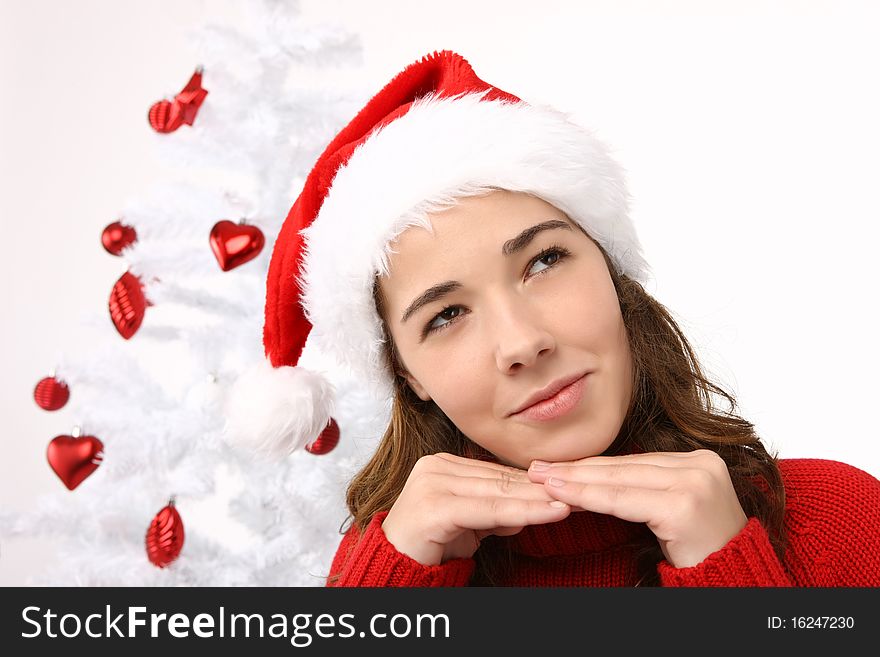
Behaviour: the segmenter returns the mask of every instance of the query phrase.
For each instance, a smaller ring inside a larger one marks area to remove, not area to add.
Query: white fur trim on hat
[[[315,221],[301,231],[306,243],[299,277],[304,311],[312,326],[309,339],[321,353],[331,354],[386,400],[393,396],[393,378],[384,365],[381,325],[372,297],[374,276],[388,274],[390,245],[404,230],[415,225],[432,230],[428,214],[454,205],[457,198],[481,194],[496,188],[531,193],[560,209],[604,247],[621,272],[643,283],[650,272],[628,213],[628,197],[623,170],[611,156],[607,147],[586,130],[555,109],[520,102],[482,101],[485,91],[452,97],[425,96],[417,99],[406,113],[375,132],[353,152],[345,166],[339,168]]]
[[[233,446],[248,448],[256,453],[272,457],[285,456],[315,440],[327,426],[333,413],[335,390],[330,382],[320,374],[301,367],[283,366],[275,369],[267,359],[245,371],[230,388],[224,410],[226,421],[223,434],[224,439]]]

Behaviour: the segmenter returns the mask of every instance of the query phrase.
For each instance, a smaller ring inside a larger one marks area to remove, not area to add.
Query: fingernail
[[[544,471],[548,470],[550,466],[549,462],[538,460],[533,460],[530,468],[534,471]]]
[[[567,506],[567,504],[563,502],[556,500],[553,501],[548,504],[552,507],[559,508],[563,508]]]
[[[551,486],[558,487],[562,487],[567,483],[563,480],[556,477],[550,477],[547,481]]]

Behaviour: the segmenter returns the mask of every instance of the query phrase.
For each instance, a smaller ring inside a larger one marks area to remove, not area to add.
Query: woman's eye
[[[543,254],[534,260],[532,266],[529,271],[531,272],[536,264],[541,263],[546,260],[553,260],[547,264],[546,269],[548,269],[554,265],[555,265],[562,256],[560,252],[554,250]],[[535,273],[539,273],[545,269],[543,269]]]
[[[436,315],[428,325],[425,332],[429,332],[445,328],[455,320],[458,315],[453,313],[453,311],[460,311],[461,307],[459,306],[449,306]],[[437,325],[436,323],[438,319],[444,319],[449,320],[445,323]]]

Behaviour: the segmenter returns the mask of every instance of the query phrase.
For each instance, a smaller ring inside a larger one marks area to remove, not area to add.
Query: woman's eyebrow
[[[505,256],[510,256],[524,249],[534,238],[538,234],[542,231],[561,228],[571,231],[572,229],[570,225],[562,220],[555,219],[546,221],[526,229],[515,237],[505,242],[502,247],[501,253]]]
[[[545,230],[559,229],[572,230],[570,224],[558,219],[543,222],[523,230],[519,235],[507,241],[502,245],[501,252],[502,256],[510,256],[526,248],[537,235]],[[404,323],[423,306],[438,300],[455,290],[463,286],[459,281],[450,280],[435,285],[429,288],[413,300],[402,315],[401,323]]]

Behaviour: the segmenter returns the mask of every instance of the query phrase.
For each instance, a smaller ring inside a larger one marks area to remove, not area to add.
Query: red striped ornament
[[[108,306],[111,319],[116,329],[125,340],[129,339],[137,332],[143,320],[146,308],[149,304],[145,297],[140,279],[129,272],[125,272],[114,285],[110,296]]]
[[[340,433],[339,427],[335,419],[331,418],[326,428],[324,429],[316,440],[306,445],[305,449],[309,452],[316,455],[323,455],[328,453],[336,447],[339,441]]]
[[[35,402],[43,409],[49,411],[59,410],[69,401],[70,391],[65,382],[58,379],[54,376],[47,376],[39,381],[36,385],[33,394]]]
[[[167,505],[159,511],[153,519],[146,534],[145,541],[147,555],[150,562],[160,568],[164,568],[177,559],[183,547],[185,535],[182,519],[175,507],[173,496]]]

